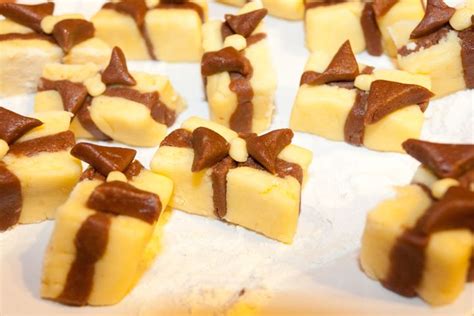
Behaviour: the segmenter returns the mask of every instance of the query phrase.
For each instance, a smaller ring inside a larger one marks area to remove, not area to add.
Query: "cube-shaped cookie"
[[[72,189],[79,179],[82,170],[80,161],[72,157],[69,152],[75,144],[74,134],[69,131],[70,115],[66,112],[47,112],[38,114],[33,118],[25,117],[0,107],[0,231],[4,231],[19,223],[33,223],[53,218],[56,210],[66,199]]]
[[[202,55],[202,23],[207,19],[207,0],[189,0],[181,1],[159,0],[152,1],[138,0],[123,0],[119,1],[106,3],[103,7],[92,19],[97,31],[97,36],[111,45],[121,47],[128,59],[155,59],[173,62],[198,62]]]
[[[360,259],[362,268],[368,276],[380,281],[385,287],[406,297],[419,296],[432,305],[442,305],[452,303],[462,291],[466,282],[473,281],[474,263],[474,191],[474,145],[465,145],[439,144],[416,140],[408,140],[404,145],[405,150],[423,164],[413,179],[413,184],[398,189],[396,197],[381,204],[374,210],[369,213],[363,237]]]
[[[70,305],[110,305],[118,303],[136,284],[157,253],[159,244],[159,222],[160,214],[166,207],[172,191],[172,182],[167,178],[153,173],[143,168],[139,162],[134,159],[136,152],[132,149],[99,146],[80,142],[70,153],[90,164],[67,201],[58,210],[55,226],[45,257],[41,285],[41,297]]]
[[[474,28],[473,24],[474,6],[474,1],[468,2],[466,6],[457,10],[447,6],[442,0],[429,0],[425,15],[419,24],[402,21],[389,27],[390,33],[398,49],[398,65],[401,69],[414,73],[429,75],[432,80],[432,91],[439,97],[468,88],[474,88]]]
[[[316,52],[311,55],[301,79],[301,85],[294,104],[290,124],[292,129],[312,133],[332,140],[343,141],[359,146],[363,145],[373,150],[403,152],[402,144],[406,139],[419,137],[424,119],[423,113],[432,94],[430,90],[431,85],[429,76],[416,75],[396,70],[379,70],[357,64],[349,42],[347,40],[336,54],[332,57],[322,52]]]
[[[109,64],[102,72],[99,66],[92,64],[72,65],[50,64],[45,67],[40,82],[35,100],[35,110],[39,112],[54,110],[65,110],[71,112],[74,116],[71,127],[77,138],[107,140],[111,139],[135,146],[155,146],[159,144],[166,134],[167,127],[173,124],[177,116],[186,106],[184,100],[176,93],[167,77],[138,72],[129,73],[124,55],[119,48],[114,48]]]
[[[291,144],[293,134],[290,129],[276,130],[261,136],[254,134],[238,134],[231,130],[216,123],[196,118],[192,118],[183,123],[182,128],[175,131],[165,138],[152,161],[152,170],[173,179],[175,189],[169,205],[182,211],[218,219],[241,226],[282,242],[291,243],[295,235],[300,209],[300,200],[301,190],[313,155],[310,151]]]
[[[238,15],[226,15],[226,22],[212,21],[205,24],[203,32],[204,40],[203,44],[205,52],[201,65],[201,71],[204,78],[212,120],[239,132],[261,132],[269,127],[271,122],[274,108],[274,97],[276,86],[276,75],[272,64],[263,23],[262,21],[267,12],[256,2],[250,2],[241,9]]]
[[[53,17],[54,3],[46,3],[35,5],[24,5],[13,3],[0,3],[0,14],[6,18],[0,21],[0,48],[2,52],[0,56],[0,96],[5,96],[33,92],[44,66],[48,63],[54,62],[79,63],[86,61],[102,64],[106,62],[110,51],[109,45],[94,37],[94,26],[80,15],[74,14]]]
[[[305,0],[261,0],[262,4],[268,11],[270,15],[281,18],[291,20],[299,20],[303,19],[305,6]],[[241,7],[251,1],[243,0],[216,0],[219,2],[235,6]]]

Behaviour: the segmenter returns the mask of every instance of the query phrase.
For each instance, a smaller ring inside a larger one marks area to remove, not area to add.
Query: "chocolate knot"
[[[10,145],[13,143],[29,131],[34,128],[43,125],[43,124],[40,120],[23,116],[16,113],[8,110],[0,106],[0,138]]]
[[[116,84],[132,86],[136,84],[136,81],[128,71],[128,69],[124,53],[119,47],[114,47],[112,51],[110,62],[102,74],[102,80],[105,84],[110,85]]]
[[[376,80],[371,85],[371,86],[368,98],[367,110],[364,122],[367,125],[375,123],[379,121],[387,115],[397,110],[410,105],[418,104],[425,107],[430,98],[435,95],[429,90],[419,85],[407,84],[383,80]]]
[[[273,174],[276,174],[277,170],[277,162],[278,156],[284,148],[291,144],[292,139],[294,135],[292,129],[279,129],[257,137],[255,134],[251,134],[245,137],[247,144],[247,148],[249,155],[255,159],[269,171]]]
[[[208,128],[200,127],[193,131],[192,136],[192,143],[194,151],[194,158],[192,168],[192,172],[196,172],[212,166],[228,156],[230,145],[221,135]]]
[[[94,25],[90,22],[85,20],[79,19],[67,19],[59,22],[55,24],[52,34],[58,45],[67,53],[76,45],[93,37],[94,37],[95,30]]]
[[[409,139],[403,143],[403,147],[407,153],[432,170],[439,178],[455,178],[459,177],[473,169],[474,169],[474,144],[449,144],[435,143],[414,139]]]
[[[252,67],[249,60],[241,53],[233,47],[227,47],[215,52],[208,52],[203,55],[201,66],[201,72],[203,76],[210,76],[218,73],[227,72],[235,72],[247,77],[251,76],[252,72]]]
[[[43,18],[49,15],[53,14],[55,4],[51,2],[33,5],[29,5],[13,3],[0,3],[0,15],[17,23],[23,25],[32,29],[37,32],[42,33],[41,22]]]
[[[124,172],[134,160],[136,153],[136,151],[132,149],[117,147],[108,147],[96,145],[88,143],[79,143],[73,147],[71,151],[71,155],[87,163],[99,172],[104,176],[107,177],[110,172],[115,171]]]
[[[339,49],[324,72],[320,73],[313,71],[308,71],[303,74],[299,85],[307,84],[310,85],[320,85],[333,82],[346,81],[354,81],[359,74],[359,67],[355,57],[351,48],[350,42],[346,41]]]
[[[238,15],[232,15],[228,14],[224,16],[227,24],[232,30],[235,33],[241,35],[246,38],[250,36],[254,31],[267,14],[269,10],[265,9],[257,9],[259,10],[252,11],[244,14]]]
[[[425,14],[422,20],[412,32],[410,36],[411,39],[414,39],[422,37],[432,33],[438,30],[448,23],[451,17],[452,17],[456,10],[446,5],[443,0],[428,0]]]

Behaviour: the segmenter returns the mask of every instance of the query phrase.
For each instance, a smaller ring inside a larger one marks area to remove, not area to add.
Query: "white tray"
[[[381,201],[393,195],[392,186],[408,184],[418,163],[406,155],[374,152],[342,143],[332,142],[312,135],[296,133],[295,142],[314,151],[314,161],[310,170],[310,178],[304,193],[298,231],[293,245],[289,246],[268,239],[247,230],[204,218],[174,211],[165,227],[162,253],[134,289],[119,305],[102,308],[74,308],[39,299],[39,287],[43,254],[53,226],[52,222],[18,227],[0,235],[0,315],[169,315],[171,310],[181,313],[213,312],[217,314],[223,313],[240,300],[252,304],[262,304],[269,314],[294,314],[343,315],[470,315],[474,312],[473,285],[466,285],[466,289],[455,303],[441,308],[432,308],[418,299],[407,299],[387,291],[378,283],[367,278],[358,267],[357,254],[367,212]],[[277,113],[272,128],[287,127],[291,108],[308,53],[304,45],[303,22],[289,22],[268,17],[267,26],[275,65],[278,71]],[[428,140],[474,143],[474,101],[472,91],[463,91],[449,97],[432,102],[427,112],[423,138]],[[168,75],[177,89],[188,101],[189,109],[182,114],[174,127],[178,127],[183,120],[193,115],[208,117],[208,109],[204,100],[199,64],[169,64],[158,62],[132,62],[129,67],[134,70],[144,70]],[[57,2],[57,12],[82,12],[89,16],[101,7],[102,1],[80,1],[66,0]],[[33,95],[7,99],[0,99],[0,104],[23,114],[31,114]],[[393,67],[387,58],[374,58],[361,53],[358,61],[379,67]],[[225,13],[235,12],[234,8],[210,3],[210,17],[222,18]],[[155,149],[139,149],[139,157],[145,165],[149,164]],[[244,288],[246,294],[238,296]]]

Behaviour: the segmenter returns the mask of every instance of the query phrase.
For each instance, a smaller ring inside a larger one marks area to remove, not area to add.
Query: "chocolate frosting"
[[[102,74],[102,80],[105,84],[110,85],[118,84],[119,85],[125,85],[132,86],[136,84],[136,81],[128,71],[127,63],[123,51],[118,47],[114,47],[111,56],[110,61],[108,65]]]
[[[252,74],[252,67],[249,60],[241,53],[233,47],[227,47],[215,52],[208,52],[204,54],[202,59],[201,66],[201,72],[203,76],[210,76],[218,73],[225,72],[235,72],[247,77]]]
[[[229,14],[225,15],[225,19],[228,26],[231,28],[234,33],[241,35],[246,38],[250,36],[265,17],[269,11],[266,9],[257,9],[259,10],[252,11],[244,14],[236,15],[231,15]]]
[[[71,153],[74,157],[86,162],[103,175],[107,177],[110,172],[115,171],[124,172],[134,159],[136,154],[136,150],[118,147],[108,147],[96,145],[88,143],[79,143],[72,148]]]
[[[461,56],[463,68],[465,82],[468,89],[474,89],[474,16],[471,17],[471,22],[473,25],[469,28],[459,33],[458,35],[461,40]]]
[[[356,60],[351,48],[350,42],[346,41],[339,49],[324,72],[320,73],[313,71],[306,71],[302,76],[300,83],[300,85],[306,84],[311,85],[320,85],[332,82],[347,81],[354,81],[359,74],[359,68]]]
[[[125,182],[117,181],[102,183],[91,194],[87,202],[87,207],[104,213],[108,213],[116,215],[122,215],[136,218],[152,225],[158,219],[162,207],[160,199],[157,194],[141,190]]]
[[[43,123],[39,120],[20,115],[4,108],[0,106],[0,138],[10,145],[13,143],[29,131],[36,127],[43,125]]]
[[[76,114],[83,105],[88,95],[87,88],[81,83],[75,83],[71,81],[67,80],[61,80],[53,81],[45,78],[41,78],[38,87],[38,91],[53,90],[57,91],[61,97],[64,109],[66,111]]]
[[[249,155],[250,155],[261,164],[271,173],[276,174],[277,168],[277,158],[281,151],[290,144],[293,137],[293,133],[291,129],[279,129],[260,136],[251,136],[246,138],[247,144],[247,148]]]
[[[22,207],[22,193],[20,180],[9,170],[7,168],[4,163],[0,162],[0,231],[4,231],[15,225],[19,220]]]
[[[160,147],[165,146],[175,147],[186,148],[193,148],[192,138],[193,138],[192,134],[190,131],[181,128],[176,130],[172,132],[161,142]]]
[[[386,14],[398,1],[399,0],[374,0],[373,3],[373,5],[374,11],[378,18]]]
[[[446,5],[443,0],[428,0],[426,9],[425,14],[422,20],[412,32],[410,36],[413,39],[422,37],[432,33],[436,31],[447,24],[455,12],[456,10]]]
[[[103,213],[97,213],[90,216],[83,222],[76,235],[74,243],[76,250],[76,256],[67,275],[66,283],[61,294],[55,300],[65,304],[79,306],[86,305],[91,292],[92,292],[95,270],[95,265],[105,254],[109,238],[109,231],[111,223],[111,216]]]
[[[55,4],[51,2],[33,5],[29,5],[13,3],[0,3],[0,15],[17,23],[23,25],[32,29],[37,32],[42,33],[41,22],[43,18],[49,15],[53,14]]]
[[[379,121],[387,115],[397,110],[410,105],[417,104],[425,104],[434,94],[427,89],[421,86],[410,84],[406,84],[383,80],[377,80],[372,83],[368,98],[366,115],[364,120],[366,125],[375,123]]]
[[[356,146],[360,146],[363,144],[365,129],[365,118],[367,106],[368,94],[367,92],[361,90],[357,90],[356,94],[356,98],[354,104],[351,109],[346,120],[344,128],[344,136],[346,142]]]
[[[382,35],[377,22],[373,4],[369,3],[366,3],[362,12],[361,19],[361,24],[364,36],[366,43],[366,47],[369,54],[375,56],[380,56],[383,54],[382,39]]]
[[[213,196],[214,210],[216,216],[221,219],[224,218],[227,212],[227,175],[229,171],[237,166],[236,162],[228,156],[213,166],[211,176],[213,192]]]
[[[229,153],[230,145],[222,136],[210,129],[203,127],[199,127],[192,132],[192,141],[194,152],[194,158],[192,168],[192,172],[197,172],[214,165],[226,157]]]
[[[84,41],[94,37],[95,30],[94,26],[91,22],[81,19],[67,19],[59,22],[55,24],[52,34],[58,45],[62,48],[64,52],[68,53],[74,46]]]
[[[473,169],[474,169],[474,144],[447,144],[435,143],[414,139],[409,139],[403,143],[403,147],[407,153],[419,161],[426,166],[440,178],[456,178]]]
[[[11,145],[8,153],[12,155],[21,156],[26,156],[30,157],[42,153],[53,153],[63,151],[67,151],[75,145],[75,138],[74,134],[70,131],[66,131],[57,134],[41,137],[18,143]]]

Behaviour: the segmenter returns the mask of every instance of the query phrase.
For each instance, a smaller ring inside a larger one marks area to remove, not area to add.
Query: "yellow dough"
[[[291,20],[302,20],[304,15],[305,8],[304,4],[304,0],[262,0],[263,5],[268,11],[270,15],[281,18]],[[249,1],[243,0],[219,0],[217,1],[226,4],[240,7],[245,5]]]
[[[123,215],[119,215],[112,218],[106,250],[104,255],[95,264],[95,271],[93,281],[93,288],[87,301],[89,305],[99,306],[117,304],[133,288],[143,273],[143,268],[149,265],[156,255],[158,250],[154,241],[160,231],[160,221],[151,224],[135,218]],[[74,242],[78,230],[87,217],[96,212],[86,206],[86,202],[93,190],[102,182],[98,180],[85,180],[77,185],[67,202],[59,208],[54,231],[45,256],[41,286],[41,294],[43,298],[55,299],[60,295],[64,288],[67,276],[76,255],[76,249]],[[142,170],[140,174],[128,182],[139,189],[158,194],[162,205],[162,212],[164,212],[171,194],[173,185],[169,179],[146,170]]]
[[[256,231],[271,238],[287,243],[291,243],[295,234],[299,213],[301,185],[295,178],[289,176],[282,178],[263,171],[246,167],[241,167],[230,170],[227,176],[227,213],[223,219],[228,222]],[[168,177],[175,183],[175,189],[169,205],[173,207],[189,213],[215,218],[213,199],[213,192],[211,176],[212,167],[193,173],[191,169],[194,157],[194,149],[165,146],[158,149],[151,163],[152,170]],[[312,159],[312,152],[294,145],[289,145],[280,153],[279,158],[300,165],[304,173],[304,179],[307,179],[307,171]],[[235,139],[239,139],[236,133],[218,124],[197,118],[191,118],[182,124],[182,128],[192,131],[198,127],[206,127],[216,132],[226,139],[229,143],[233,144]]]

